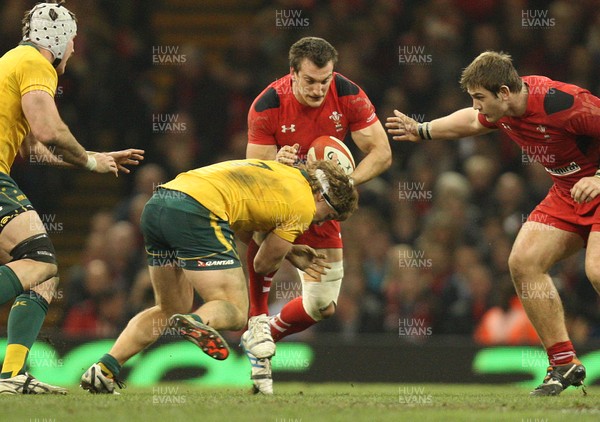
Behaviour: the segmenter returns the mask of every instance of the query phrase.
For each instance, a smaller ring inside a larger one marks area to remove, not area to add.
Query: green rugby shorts
[[[145,206],[141,218],[141,228],[144,238],[148,266],[178,267],[186,270],[199,271],[225,269],[241,267],[240,259],[237,251],[233,233],[227,221],[219,218],[192,197],[182,192],[163,188],[159,188]]]
[[[26,211],[35,210],[33,206],[25,194],[20,189],[15,182],[10,176],[0,172],[0,233],[10,221],[18,215]]]

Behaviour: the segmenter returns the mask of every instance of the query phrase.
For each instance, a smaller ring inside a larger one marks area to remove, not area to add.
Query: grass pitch
[[[247,390],[234,388],[202,388],[183,383],[158,384],[152,388],[125,388],[120,396],[92,395],[73,386],[67,396],[0,396],[0,421],[42,422],[149,421],[187,422],[198,421],[261,421],[284,422],[342,421],[346,422],[363,421],[493,421],[548,422],[569,420],[586,421],[600,421],[600,399],[591,387],[585,397],[580,390],[571,388],[558,397],[544,398],[529,398],[527,389],[506,385],[390,384],[317,384],[275,383],[275,396],[252,396]]]

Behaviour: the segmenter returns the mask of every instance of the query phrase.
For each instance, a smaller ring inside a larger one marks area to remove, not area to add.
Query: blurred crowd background
[[[370,97],[382,122],[396,109],[422,122],[470,105],[469,97],[457,86],[461,71],[479,53],[489,49],[510,52],[521,75],[538,74],[580,85],[600,95],[600,7],[599,0],[528,1],[524,0],[388,0],[168,1],[71,0],[66,5],[78,15],[79,26],[74,55],[59,82],[57,101],[61,114],[79,140],[88,150],[111,150],[135,146],[148,151],[144,165],[115,182],[104,176],[62,171],[20,162],[13,175],[43,215],[55,216],[54,238],[61,258],[61,285],[47,324],[72,337],[115,337],[133,314],[153,303],[139,227],[139,214],[155,186],[191,168],[245,156],[247,112],[253,99],[271,82],[289,72],[287,53],[291,44],[303,36],[320,36],[331,42],[339,51],[338,71],[361,86]],[[335,317],[302,334],[307,337],[322,331],[340,333],[350,339],[362,333],[387,333],[406,341],[425,342],[438,335],[460,335],[482,344],[535,344],[539,343],[516,298],[506,265],[512,242],[534,206],[544,197],[552,182],[546,172],[506,138],[493,134],[477,138],[412,144],[392,142],[393,166],[383,176],[360,187],[360,210],[343,225],[345,277]],[[563,299],[571,337],[578,344],[600,336],[598,297],[584,274],[583,252],[554,267],[552,276]],[[36,2],[5,0],[0,7],[0,46],[3,53],[19,42],[23,10]],[[272,292],[272,312],[299,293],[300,284],[287,266],[278,273]],[[212,21],[217,15],[228,28],[224,36],[165,33],[165,28]],[[425,328],[403,331],[402,327]]]

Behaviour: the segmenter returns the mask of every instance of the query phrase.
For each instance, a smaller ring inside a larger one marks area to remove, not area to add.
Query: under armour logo
[[[286,133],[288,130],[292,132],[295,132],[295,124],[291,124],[290,127],[286,127],[285,125],[282,125],[281,128],[282,133]]]

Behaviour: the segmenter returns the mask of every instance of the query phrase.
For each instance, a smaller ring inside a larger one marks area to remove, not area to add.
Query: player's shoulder
[[[576,85],[558,81],[542,76],[533,75],[522,78],[528,84],[530,95],[538,95],[543,96],[543,106],[544,112],[548,115],[554,114],[572,109],[576,103],[576,99],[579,94],[589,93],[589,91]]]
[[[291,94],[292,91],[291,86],[291,75],[286,75],[268,85],[255,100],[252,107],[255,112],[260,113],[272,109],[280,108],[282,102],[286,100],[286,93]]]
[[[374,122],[376,118],[374,106],[365,92],[355,83],[339,73],[334,73],[334,81],[332,82],[335,92],[333,95],[337,97],[337,103],[341,109],[342,113],[349,113],[359,120],[366,120],[367,126]]]
[[[343,97],[352,96],[358,95],[361,91],[360,87],[349,79],[342,75],[334,71],[333,81],[337,94],[339,98]]]
[[[280,108],[280,99],[277,90],[273,87],[269,86],[257,97],[252,107],[255,112],[260,113],[270,109]]]
[[[13,55],[14,60],[22,64],[27,65],[32,65],[44,67],[53,67],[48,60],[44,58],[36,48],[28,45],[20,45],[10,51],[14,54]]]

